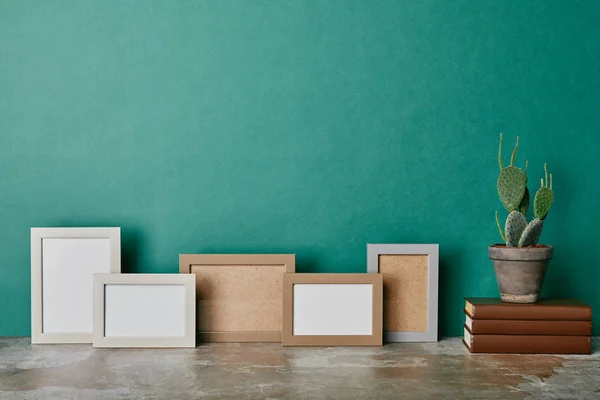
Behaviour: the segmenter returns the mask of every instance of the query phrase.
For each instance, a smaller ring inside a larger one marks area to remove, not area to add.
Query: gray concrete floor
[[[94,349],[89,345],[31,345],[28,338],[0,338],[0,399],[313,399],[578,399],[600,399],[600,341],[594,338],[594,354],[581,356],[525,355],[487,355],[469,354],[457,337],[430,344],[392,344],[379,348],[284,348],[277,344],[204,344],[195,349]]]

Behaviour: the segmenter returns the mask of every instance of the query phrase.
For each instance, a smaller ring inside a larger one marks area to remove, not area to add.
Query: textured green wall
[[[178,272],[178,253],[209,252],[294,252],[301,272],[365,272],[367,243],[440,243],[440,319],[442,335],[461,335],[463,296],[498,295],[492,266],[487,257],[487,244],[499,241],[493,213],[502,207],[495,192],[497,137],[503,131],[509,148],[517,134],[522,138],[518,164],[529,158],[532,183],[538,182],[545,160],[553,173],[556,199],[541,240],[557,247],[544,290],[545,296],[575,296],[600,309],[597,242],[600,160],[600,4],[596,1],[268,1],[0,1],[0,335],[30,334],[29,228],[33,226],[121,226],[125,272]]]

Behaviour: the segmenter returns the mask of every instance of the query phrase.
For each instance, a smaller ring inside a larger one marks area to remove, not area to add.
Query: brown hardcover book
[[[465,325],[463,341],[471,353],[506,353],[529,354],[591,354],[591,338],[588,336],[553,336],[531,335],[476,335],[471,333]]]
[[[472,319],[466,311],[465,324],[472,334],[526,335],[546,335],[569,336],[590,336],[592,333],[592,321],[553,321],[531,320],[492,320]]]
[[[556,320],[585,321],[590,321],[592,318],[592,310],[590,306],[584,303],[574,299],[561,299],[543,300],[537,303],[531,304],[525,304],[507,303],[503,302],[498,298],[465,298],[466,301],[465,310],[474,320],[481,319],[504,320],[533,320],[552,321]]]

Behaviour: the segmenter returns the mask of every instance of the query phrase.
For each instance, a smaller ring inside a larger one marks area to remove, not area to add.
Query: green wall
[[[440,334],[461,335],[463,296],[495,296],[498,290],[486,246],[499,240],[493,213],[502,207],[496,193],[498,133],[504,131],[508,147],[521,135],[520,166],[528,158],[533,188],[542,175],[545,161],[553,172],[556,198],[541,241],[557,246],[544,291],[545,296],[576,296],[600,310],[600,266],[596,257],[600,169],[600,4],[596,1],[300,1],[0,1],[0,331],[0,335],[30,335],[29,227],[36,226],[122,226],[123,268],[126,272],[178,272],[178,253],[209,252],[295,252],[300,272],[365,272],[367,243],[440,243]]]

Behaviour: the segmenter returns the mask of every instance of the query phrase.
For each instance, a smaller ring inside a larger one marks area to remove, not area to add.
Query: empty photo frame
[[[384,294],[384,308],[383,321],[385,338],[387,342],[434,342],[438,340],[438,244],[367,244],[367,264],[369,273],[379,273],[383,276]]]
[[[288,274],[284,275],[283,326],[282,345],[287,346],[382,346],[382,277],[378,274],[320,274]]]
[[[195,276],[178,274],[95,274],[94,279],[94,320],[93,343],[94,347],[196,347],[195,323]]]
[[[210,342],[281,342],[282,318],[282,285],[284,273],[295,273],[295,254],[268,254],[254,255],[232,254],[181,254],[180,259],[180,274],[196,274],[196,291],[198,312],[197,329],[201,341]]]
[[[31,228],[31,306],[32,344],[59,343],[92,343],[93,321],[93,274],[98,273],[119,273],[121,268],[120,259],[120,228]]]

